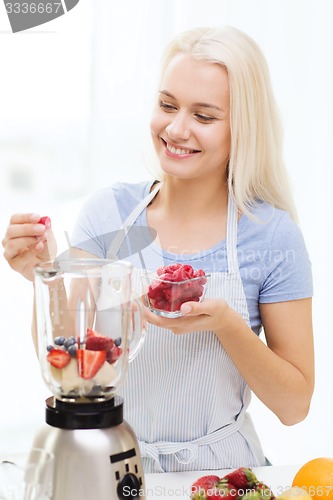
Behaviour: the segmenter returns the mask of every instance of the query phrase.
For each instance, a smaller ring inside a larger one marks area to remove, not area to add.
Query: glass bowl
[[[173,281],[164,279],[155,272],[147,272],[142,276],[145,305],[154,313],[164,317],[173,318],[184,316],[180,309],[181,305],[186,302],[191,301],[199,302],[203,300],[205,295],[207,284],[211,275],[207,274],[179,281]]]

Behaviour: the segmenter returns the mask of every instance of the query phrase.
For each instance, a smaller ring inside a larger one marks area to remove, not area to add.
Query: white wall
[[[88,188],[87,167],[87,142],[90,112],[90,89],[92,14],[92,4],[83,0],[72,11],[50,23],[26,32],[12,34],[3,2],[0,6],[0,47],[1,59],[0,104],[0,234],[2,239],[11,214],[17,212],[32,211],[51,216],[61,245],[65,245],[64,230],[70,230],[80,200]],[[32,345],[30,333],[32,298],[32,285],[11,270],[0,253],[0,340],[1,344],[0,355],[0,449],[20,449],[29,444],[36,429],[44,419],[44,400],[50,394],[42,380]]]
[[[285,129],[285,157],[292,180],[302,228],[313,264],[315,288],[314,315],[317,379],[311,412],[305,422],[289,428],[284,427],[258,401],[254,401],[252,412],[266,453],[274,464],[301,463],[316,456],[333,456],[333,434],[330,429],[333,418],[332,392],[330,386],[332,339],[330,322],[332,267],[328,266],[332,245],[332,233],[329,222],[331,216],[333,101],[333,36],[331,28],[333,5],[330,0],[154,0],[111,2],[104,0],[82,0],[69,14],[33,32],[10,34],[0,5],[0,37],[2,68],[0,84],[0,233],[2,238],[10,214],[17,211],[34,210],[52,216],[61,245],[65,245],[64,230],[70,230],[83,197],[97,188],[118,180],[141,180],[147,177],[145,147],[150,110],[161,50],[174,33],[196,25],[231,24],[247,32],[259,42],[268,60],[276,96],[281,108]],[[30,340],[31,286],[10,270],[4,260],[0,259],[0,294],[1,330],[0,371],[1,377],[0,448],[19,447],[30,438],[43,419],[43,401],[48,393],[41,380]]]

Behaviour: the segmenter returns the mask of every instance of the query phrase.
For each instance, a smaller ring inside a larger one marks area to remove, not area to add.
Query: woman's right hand
[[[38,223],[41,217],[37,214],[14,214],[11,218],[4,237],[2,244],[4,248],[4,257],[12,268],[21,274],[30,281],[34,280],[33,270],[36,265],[43,261],[52,260],[56,255],[56,242],[51,227],[47,229],[44,224]]]

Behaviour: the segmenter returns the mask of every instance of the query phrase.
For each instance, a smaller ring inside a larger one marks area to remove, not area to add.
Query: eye
[[[160,101],[159,104],[159,105],[164,111],[169,112],[177,110],[176,106],[173,105],[164,101]]]
[[[198,113],[197,113],[194,115],[197,120],[204,123],[211,123],[216,120],[216,118],[211,116]]]

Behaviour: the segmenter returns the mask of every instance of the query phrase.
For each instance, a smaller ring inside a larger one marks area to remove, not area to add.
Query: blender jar
[[[131,288],[132,266],[129,262],[104,259],[72,259],[44,262],[35,267],[35,278],[38,355],[43,377],[47,385],[57,399],[64,401],[102,401],[112,398],[123,382],[127,372],[128,362],[132,360],[140,349],[144,333],[142,307],[140,300],[133,298]]]

